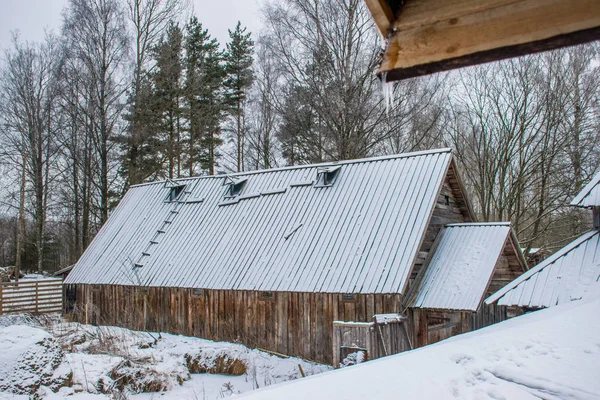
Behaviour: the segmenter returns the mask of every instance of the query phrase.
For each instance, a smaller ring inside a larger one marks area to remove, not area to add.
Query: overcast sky
[[[11,37],[11,31],[18,31],[23,40],[36,41],[43,39],[45,29],[50,29],[58,32],[61,22],[61,11],[69,0],[0,0],[0,48],[5,49],[10,45]],[[228,29],[233,29],[239,19],[255,36],[260,28],[259,5],[265,0],[193,0],[195,13],[205,28],[223,44],[228,40]]]

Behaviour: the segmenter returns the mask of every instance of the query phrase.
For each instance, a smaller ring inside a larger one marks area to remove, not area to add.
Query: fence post
[[[39,311],[38,312],[39,295],[39,283],[40,282],[36,281],[35,286],[35,309],[36,315]]]

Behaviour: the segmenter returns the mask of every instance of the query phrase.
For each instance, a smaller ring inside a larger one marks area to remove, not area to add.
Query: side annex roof
[[[571,202],[569,205],[579,207],[595,207],[600,206],[600,172],[598,172],[592,179]]]
[[[186,187],[174,201],[164,182],[136,185],[129,190],[66,279],[65,284],[102,284],[213,289],[341,293],[402,293],[405,289],[444,181],[453,163],[451,149],[437,150],[350,161],[232,174],[236,181],[244,180],[243,188],[232,193],[224,176],[200,177],[175,180],[176,184]],[[336,174],[325,182],[317,182],[325,167]]]
[[[534,308],[544,308],[579,299],[589,286],[600,280],[600,231],[591,231],[584,234],[521,276],[516,279],[485,300],[487,304],[496,302],[500,305]]]
[[[409,307],[420,308],[467,311],[477,311],[489,287],[495,272],[508,245],[512,245],[518,259],[521,269],[525,269],[525,262],[520,251],[516,237],[509,223],[483,223],[448,224],[440,234],[424,273],[417,280]]]

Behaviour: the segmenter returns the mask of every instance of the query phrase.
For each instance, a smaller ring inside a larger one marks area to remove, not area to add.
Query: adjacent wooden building
[[[409,299],[409,316],[412,329],[412,341],[415,347],[431,344],[455,335],[478,329],[507,319],[507,306],[483,303],[485,299],[527,270],[527,264],[521,252],[516,236],[509,223],[469,223],[447,225],[438,236],[425,268],[416,281]]]
[[[65,280],[68,309],[79,321],[198,336],[215,340],[238,341],[250,346],[333,364],[333,321],[371,322],[375,314],[405,313],[409,291],[416,277],[423,272],[440,231],[449,223],[468,223],[474,221],[450,149],[430,151],[318,165],[300,166],[222,176],[198,177],[133,186],[128,192]]]
[[[549,307],[581,299],[590,288],[600,282],[600,173],[598,173],[572,201],[570,206],[592,209],[594,229],[585,233],[496,292],[486,300],[486,304],[520,308],[523,311],[531,311]]]

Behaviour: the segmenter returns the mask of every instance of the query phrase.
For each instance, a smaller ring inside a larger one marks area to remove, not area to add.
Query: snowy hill
[[[586,299],[525,315],[481,330],[452,338],[434,345],[352,367],[243,394],[241,398],[266,400],[323,399],[510,399],[600,399],[600,321],[597,317],[600,313],[600,296],[597,292]]]

